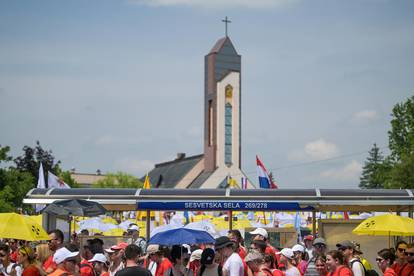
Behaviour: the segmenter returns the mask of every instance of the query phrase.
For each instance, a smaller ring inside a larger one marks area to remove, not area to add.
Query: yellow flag
[[[151,188],[151,184],[150,183],[148,173],[145,178],[144,185],[143,184],[143,189],[149,189]]]

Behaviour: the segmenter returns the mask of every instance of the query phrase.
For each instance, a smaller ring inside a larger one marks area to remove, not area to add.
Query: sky
[[[50,149],[66,170],[73,168],[82,173],[95,173],[98,168],[104,173],[122,171],[141,177],[158,163],[174,159],[179,151],[189,156],[203,153],[204,56],[224,34],[223,17],[230,17],[229,35],[242,60],[242,169],[253,182],[257,182],[255,156],[259,156],[269,171],[273,173],[280,188],[356,188],[369,151],[375,142],[386,156],[392,108],[414,94],[414,0],[209,0],[44,0],[4,1],[0,2],[0,145],[11,147],[12,156],[20,156],[25,145],[34,146],[38,139],[44,149]]]

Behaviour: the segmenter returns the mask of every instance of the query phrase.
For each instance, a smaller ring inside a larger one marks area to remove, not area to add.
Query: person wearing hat
[[[222,236],[217,238],[215,242],[215,251],[219,254],[223,264],[223,276],[244,276],[244,269],[243,262],[239,255],[234,251],[234,242],[230,240],[227,236]]]
[[[105,250],[106,252],[109,256],[110,261],[109,272],[110,276],[114,276],[117,272],[124,268],[123,258],[125,249],[128,245],[127,243],[123,242],[116,244],[108,249]]]
[[[93,258],[94,254],[95,253],[92,253],[90,245],[91,244],[91,240],[87,240],[87,245],[86,243],[83,247],[83,250],[81,256],[82,257],[80,265],[80,270],[81,276],[94,276],[94,270],[93,265],[89,260]]]
[[[79,264],[79,251],[71,252],[68,248],[64,247],[62,247],[57,250],[53,256],[53,260],[56,264],[57,266],[56,270],[52,273],[47,275],[50,276],[55,276],[72,275],[76,273],[77,264]]]
[[[93,268],[96,276],[109,276],[108,267],[109,267],[109,263],[105,255],[101,253],[97,253],[90,259],[88,261],[93,264]]]
[[[202,249],[196,249],[191,253],[189,261],[189,267],[192,271],[195,276],[197,274],[199,269],[200,269],[201,265],[200,258],[201,260],[201,255],[203,251]]]
[[[313,235],[306,235],[303,240],[303,242],[305,246],[305,251],[308,253],[309,259],[312,259],[313,255],[313,243],[314,239]]]
[[[169,259],[164,256],[164,254],[163,250],[161,250],[160,246],[156,244],[150,244],[147,248],[147,253],[149,257],[152,262],[156,263],[156,268],[154,276],[164,276],[164,275],[169,269],[173,267],[173,266]]]
[[[134,224],[130,224],[130,225],[127,230],[128,235],[131,235],[132,237],[132,242],[141,248],[141,249],[144,255],[145,254],[147,245],[145,238],[140,236],[140,229],[138,225]]]
[[[307,267],[305,274],[305,276],[318,276],[319,274],[317,270],[316,269],[315,261],[318,256],[323,255],[325,254],[327,246],[325,239],[319,237],[314,240],[313,245],[313,254],[312,258],[309,259]]]
[[[392,267],[397,274],[399,274],[402,268],[407,262],[407,257],[405,254],[405,252],[408,246],[407,242],[401,240],[399,241],[398,241],[395,247],[396,257],[396,259]]]
[[[299,244],[297,244],[292,247],[292,251],[294,252],[294,256],[296,264],[296,266],[299,270],[302,276],[305,272],[307,267],[308,261],[306,260],[307,256],[307,254],[303,245]]]
[[[279,251],[276,249],[270,244],[269,239],[268,232],[263,228],[259,228],[261,227],[257,228],[253,231],[249,233],[254,236],[253,240],[262,240],[266,242],[266,245],[265,254],[269,254],[272,255],[278,264],[280,263],[280,256],[276,254]]]
[[[301,275],[300,272],[294,263],[294,253],[292,249],[290,248],[283,248],[281,251],[276,253],[276,254],[280,255],[280,263],[284,265],[283,266],[285,269],[285,275],[288,276],[299,276]]]
[[[345,261],[352,270],[354,276],[365,276],[365,270],[363,264],[355,254],[354,249],[355,249],[354,245],[351,241],[347,240],[346,240],[336,244],[337,249],[342,252],[345,258]]]
[[[119,276],[151,276],[151,272],[148,270],[139,266],[138,262],[142,254],[141,248],[134,244],[129,244],[125,249],[125,255],[126,263],[125,268],[119,271],[114,275]]]
[[[200,261],[201,265],[199,270],[197,274],[197,276],[222,276],[222,269],[220,265],[215,262],[215,251],[211,248],[207,248],[205,249],[204,249],[201,255],[201,259]]]
[[[267,267],[266,266],[264,262],[264,255],[256,251],[252,251],[254,252],[251,252],[246,256],[245,261],[252,272],[254,276],[273,276],[273,274],[271,270]]]
[[[17,264],[21,265],[22,269],[22,276],[40,276],[40,272],[38,267],[36,266],[35,261],[35,255],[34,251],[31,247],[27,246],[22,246],[18,249],[17,260]]]

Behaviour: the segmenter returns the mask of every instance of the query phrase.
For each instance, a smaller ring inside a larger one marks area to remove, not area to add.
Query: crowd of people
[[[49,232],[49,240],[47,244],[39,244],[35,246],[28,242],[11,239],[3,240],[0,244],[0,276],[79,276],[130,276],[134,275],[143,276],[371,276],[378,275],[368,261],[362,257],[362,253],[357,243],[346,240],[338,242],[335,249],[328,251],[326,241],[321,237],[305,236],[301,242],[289,248],[276,248],[271,245],[267,231],[260,227],[249,233],[254,237],[247,248],[239,230],[229,230],[227,236],[218,237],[214,244],[184,245],[175,245],[170,247],[154,244],[146,245],[145,239],[139,236],[139,228],[135,225],[130,225],[129,229],[133,238],[130,243],[123,242],[107,247],[99,237],[90,237],[81,247],[75,239],[65,244],[63,233],[57,229]],[[386,276],[414,276],[414,244],[408,244],[403,241],[399,241],[394,248],[385,248],[378,251],[376,261],[379,270]]]

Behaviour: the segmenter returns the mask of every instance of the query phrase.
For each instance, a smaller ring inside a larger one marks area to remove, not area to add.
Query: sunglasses
[[[385,260],[382,258],[376,258],[376,262],[381,262]]]
[[[322,248],[326,246],[323,244],[314,244],[313,246],[318,248]]]
[[[0,253],[0,257],[4,257],[3,258],[7,256],[7,254],[4,254]]]
[[[402,248],[397,248],[397,250],[401,253],[405,252],[406,249]]]
[[[403,253],[407,256],[411,256],[410,257],[414,256],[414,252],[407,252]]]

